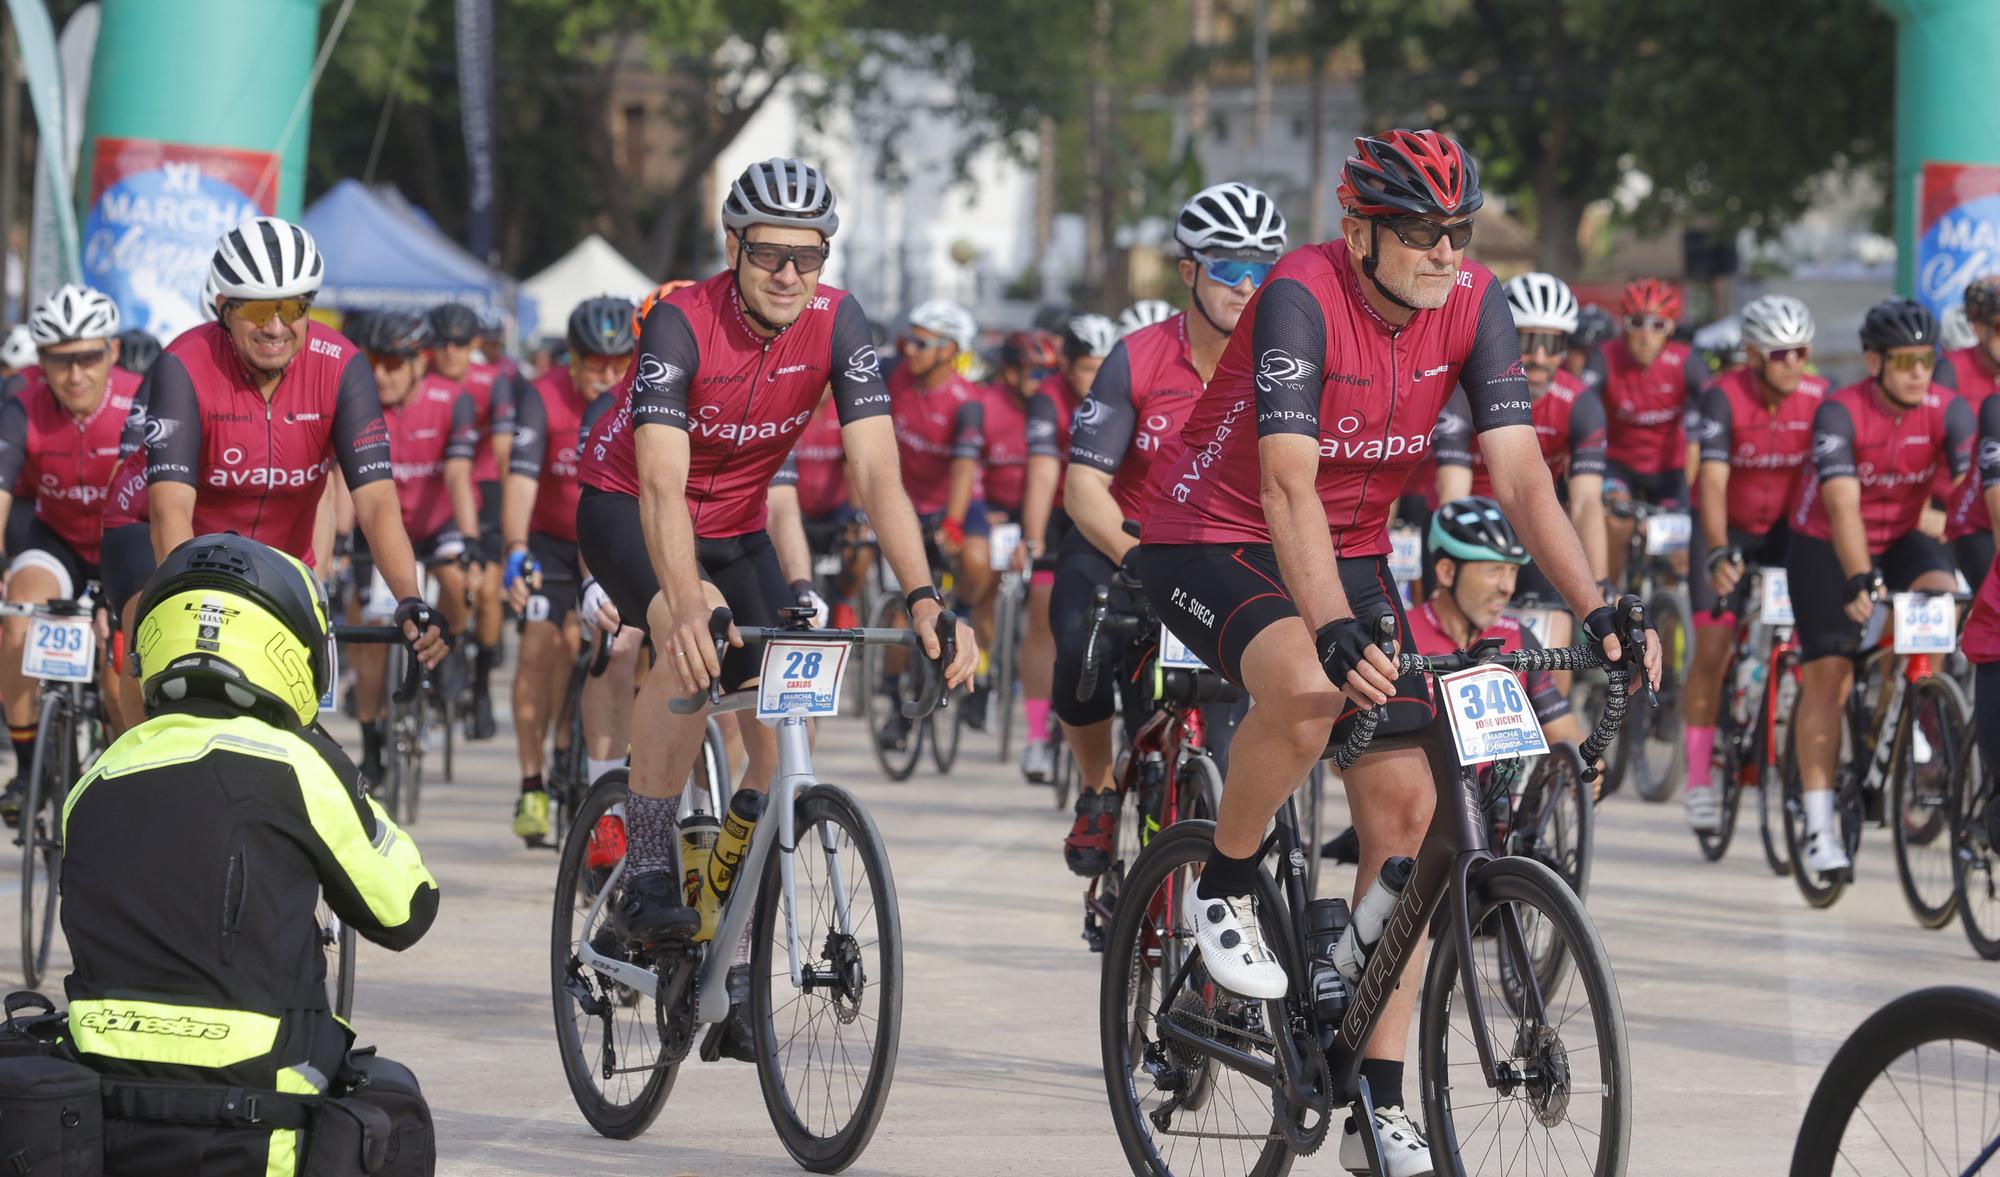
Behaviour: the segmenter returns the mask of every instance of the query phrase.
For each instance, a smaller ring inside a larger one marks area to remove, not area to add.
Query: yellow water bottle
[[[700,915],[700,926],[691,939],[696,942],[706,942],[712,938],[717,922],[719,902],[705,882],[714,868],[715,854],[721,827],[713,815],[697,812],[685,817],[679,824],[682,863],[684,874],[684,902]]]
[[[707,877],[711,903],[718,905],[731,889],[737,871],[745,855],[765,800],[764,794],[745,789],[736,792],[733,796],[712,853]]]

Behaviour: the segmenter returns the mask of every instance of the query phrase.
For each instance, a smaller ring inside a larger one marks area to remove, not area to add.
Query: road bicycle
[[[995,631],[992,649],[988,652],[990,685],[987,721],[996,738],[998,761],[1003,764],[1011,763],[1013,734],[1020,706],[1017,696],[1020,678],[1020,655],[1026,620],[1027,577],[1007,569],[1001,573],[996,590],[995,607]]]
[[[1687,573],[1675,567],[1676,556],[1685,562],[1693,522],[1686,511],[1633,499],[1606,500],[1607,513],[1635,522],[1625,561],[1625,592],[1640,598],[1659,637],[1661,652],[1661,679],[1656,691],[1658,706],[1629,709],[1626,728],[1612,746],[1602,791],[1613,794],[1629,779],[1640,797],[1656,804],[1672,798],[1684,771],[1685,756],[1682,693],[1693,654],[1692,635],[1687,624],[1684,584]]]
[[[1558,875],[1537,859],[1494,856],[1485,815],[1440,723],[1422,739],[1439,795],[1435,817],[1404,890],[1349,997],[1308,936],[1346,906],[1337,899],[1307,901],[1295,806],[1288,800],[1259,858],[1275,850],[1281,877],[1259,870],[1258,917],[1291,982],[1286,996],[1266,1003],[1238,997],[1209,980],[1181,904],[1212,848],[1213,824],[1186,820],[1156,837],[1131,870],[1105,953],[1100,1020],[1103,1071],[1121,1144],[1135,1174],[1281,1174],[1323,1145],[1337,1107],[1348,1106],[1374,1173],[1384,1172],[1371,1091],[1360,1070],[1363,1047],[1428,927],[1436,938],[1419,997],[1420,1084],[1433,1161],[1441,1174],[1504,1173],[1533,1156],[1533,1171],[1620,1175],[1629,1161],[1632,1071],[1619,997],[1604,948],[1579,899]],[[1603,664],[1590,646],[1500,654],[1484,642],[1471,652],[1438,657],[1399,655],[1399,674],[1445,674],[1484,665],[1519,670],[1582,669]],[[1592,762],[1624,719],[1626,672],[1611,669],[1605,707],[1581,754]],[[1531,944],[1537,935],[1559,940],[1572,974],[1557,988],[1542,985]],[[1378,712],[1362,712],[1345,741],[1328,751],[1350,766],[1373,737]]]
[[[430,707],[430,675],[410,649],[399,627],[393,625],[335,624],[330,629],[336,641],[349,644],[376,644],[389,646],[385,679],[399,684],[388,696],[381,714],[384,733],[384,781],[368,783],[370,793],[376,796],[391,819],[402,826],[415,825],[419,815]],[[427,609],[418,624],[428,626],[435,615]]]
[[[1813,1094],[1800,1127],[1789,1169],[1790,1177],[1831,1177],[1835,1174],[1941,1174],[1947,1177],[2000,1172],[2000,1128],[1995,1127],[1993,1078],[2000,1065],[2000,996],[1966,987],[1938,987],[1916,991],[1893,1000],[1863,1022],[1835,1053]]]
[[[1723,694],[1717,717],[1711,776],[1720,792],[1721,819],[1716,831],[1693,833],[1706,861],[1720,861],[1731,844],[1745,790],[1756,789],[1760,837],[1767,865],[1778,876],[1790,875],[1792,858],[1784,830],[1784,750],[1789,747],[1790,727],[1799,691],[1800,665],[1793,627],[1787,612],[1779,622],[1767,621],[1763,613],[1763,584],[1774,570],[1748,568],[1725,611],[1735,616],[1731,656],[1721,680]]]
[[[864,718],[877,761],[891,781],[909,780],[927,749],[939,774],[948,774],[955,763],[962,740],[967,711],[961,693],[948,693],[935,708],[925,710],[920,718],[910,719],[910,704],[918,698],[920,676],[909,673],[909,656],[893,643],[864,643],[860,650]],[[872,564],[881,586],[868,616],[868,629],[907,633],[910,623],[909,604],[870,534],[863,546],[877,549]],[[932,576],[940,588],[946,610],[956,612],[950,566],[933,544],[927,543]],[[898,739],[887,738],[891,731],[901,732]]]
[[[880,1120],[895,1069],[902,1011],[902,946],[898,905],[885,845],[871,815],[845,788],[818,780],[813,770],[808,709],[820,697],[830,709],[847,656],[857,647],[899,645],[922,684],[905,711],[912,720],[937,704],[956,641],[955,619],[947,611],[938,620],[942,656],[931,662],[910,631],[811,628],[811,609],[786,607],[782,627],[740,629],[745,645],[768,644],[763,683],[783,677],[787,684],[772,690],[780,757],[765,814],[757,821],[709,941],[647,946],[626,942],[610,927],[606,910],[623,877],[625,771],[608,774],[586,797],[563,845],[552,924],[552,995],[565,1077],[586,1120],[603,1135],[630,1140],[656,1119],[703,1025],[700,1058],[718,1059],[731,1003],[727,985],[736,944],[750,932],[749,1008],[760,1088],[778,1135],[795,1162],[814,1172],[838,1172],[860,1157]],[[723,695],[719,686],[671,705],[682,714],[756,709],[764,693],[759,686]],[[773,662],[780,657],[786,670],[805,673],[814,685],[795,694]],[[727,609],[710,619],[719,644],[730,623]],[[835,676],[822,694],[820,674]]]

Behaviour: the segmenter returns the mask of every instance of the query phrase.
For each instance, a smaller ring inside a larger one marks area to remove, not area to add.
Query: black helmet
[[[370,314],[360,329],[358,342],[363,349],[374,354],[413,356],[432,345],[434,338],[430,325],[424,316],[410,311],[385,311]]]
[[[1571,335],[1571,344],[1585,350],[1593,349],[1619,335],[1618,326],[1610,313],[1603,308],[1593,304],[1582,307],[1578,314],[1578,327]]]
[[[139,375],[145,374],[162,352],[162,346],[159,340],[149,332],[136,328],[122,332],[118,337],[120,345],[119,367]]]
[[[1860,330],[1860,340],[1865,350],[1882,351],[1894,348],[1936,344],[1938,337],[1938,324],[1931,312],[1919,303],[1910,299],[1890,299],[1877,303],[1868,310]]]
[[[634,304],[628,300],[613,296],[600,296],[580,302],[569,318],[566,339],[571,351],[608,356],[623,355],[632,352],[636,346],[633,331]]]
[[[433,308],[429,313],[428,322],[437,344],[465,345],[471,343],[483,330],[478,314],[471,307],[457,303],[448,303]]]
[[[1969,321],[1991,323],[1996,319],[2000,319],[2000,275],[1989,274],[1973,280],[1966,286],[1963,296],[1963,307]]]
[[[1481,496],[1469,496],[1442,504],[1431,518],[1429,541],[1432,559],[1443,555],[1461,561],[1488,561],[1526,565],[1530,558],[1496,500]]]

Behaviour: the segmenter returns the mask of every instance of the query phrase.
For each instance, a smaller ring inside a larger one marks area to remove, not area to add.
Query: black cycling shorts
[[[1746,578],[1749,571],[1761,567],[1785,567],[1791,532],[1785,520],[1780,519],[1763,536],[1727,528],[1728,543],[1744,553]],[[1697,519],[1690,547],[1689,584],[1690,603],[1695,625],[1720,625],[1713,613],[1719,603],[1726,609],[1731,602],[1718,602],[1707,573],[1709,554]],[[1740,597],[1744,590],[1740,586],[1736,593]]]
[[[1689,502],[1685,469],[1664,470],[1651,474],[1639,474],[1624,463],[1607,458],[1604,479],[1605,494],[1616,497],[1621,491],[1635,499],[1661,507],[1680,507]]]
[[[34,496],[30,493],[17,495],[13,498],[4,529],[4,549],[9,553],[23,551],[27,545],[30,524],[37,519]]]
[[[501,523],[501,509],[503,493],[503,483],[497,480],[480,482],[475,485],[479,502],[478,518],[481,531],[480,554],[482,560],[487,563],[503,562],[505,557]]]
[[[1833,656],[1852,656],[1858,652],[1862,628],[1845,615],[1847,577],[1830,541],[1796,534],[1791,538],[1786,562],[1790,594],[1802,658],[1806,661]],[[1919,531],[1909,532],[1873,560],[1890,592],[1904,591],[1923,574],[1934,571],[1950,573],[1955,566],[1951,555],[1943,543]]]
[[[115,623],[121,616],[125,604],[142,591],[155,566],[149,523],[139,522],[106,529],[100,541],[100,569],[105,598]]]
[[[1055,649],[1051,703],[1060,721],[1073,727],[1089,726],[1112,718],[1115,708],[1115,686],[1119,667],[1125,663],[1126,641],[1125,635],[1100,634],[1098,682],[1089,697],[1078,698],[1078,688],[1098,587],[1110,585],[1117,565],[1088,541],[1080,530],[1071,529],[1056,555],[1049,613]],[[1136,611],[1139,604],[1128,590],[1112,589],[1110,604],[1115,610]]]
[[[1973,594],[1978,593],[1995,557],[1995,542],[1991,530],[1978,530],[1967,534],[1953,541],[1951,545],[1959,569],[1966,579]]]
[[[637,497],[584,486],[578,502],[579,551],[618,611],[624,626],[646,630],[649,601],[660,591],[641,528]],[[767,532],[760,531],[720,539],[697,538],[696,545],[702,579],[716,585],[739,626],[777,626],[782,620],[779,610],[795,601]],[[723,689],[732,691],[758,678],[762,654],[760,648],[730,649],[722,660]]]
[[[532,591],[523,615],[530,622],[548,622],[560,627],[578,604],[581,588],[581,577],[578,558],[578,545],[538,531],[531,531],[528,537],[529,553],[541,570],[541,587]]]
[[[1045,527],[1043,555],[1032,562],[1032,572],[1053,571],[1056,567],[1059,551],[1075,527],[1071,519],[1062,507],[1053,507]]]
[[[76,599],[82,596],[89,582],[101,580],[98,565],[86,561],[39,517],[29,519],[19,546],[11,548],[10,575],[25,567],[38,567],[52,575],[58,582],[57,597],[65,599]]]
[[[1215,544],[1173,545],[1141,544],[1138,568],[1149,600],[1164,622],[1204,663],[1242,687],[1241,658],[1251,641],[1272,624],[1300,614],[1281,582],[1274,550],[1270,544]],[[1352,614],[1366,621],[1389,613],[1395,617],[1400,650],[1411,650],[1413,638],[1385,556],[1336,559],[1337,571]],[[1412,675],[1399,678],[1378,736],[1409,735],[1426,729],[1435,717],[1434,697],[1427,676]],[[1342,712],[1334,734],[1342,738],[1356,709],[1351,702]]]

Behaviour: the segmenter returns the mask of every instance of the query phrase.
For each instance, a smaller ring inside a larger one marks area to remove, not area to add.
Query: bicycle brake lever
[[[1646,644],[1645,633],[1645,617],[1643,605],[1635,602],[1627,610],[1626,634],[1621,635],[1631,648],[1629,658],[1633,676],[1638,680],[1641,692],[1647,703],[1656,710],[1659,706],[1659,699],[1645,665]]]

